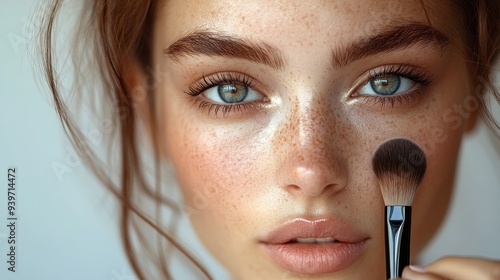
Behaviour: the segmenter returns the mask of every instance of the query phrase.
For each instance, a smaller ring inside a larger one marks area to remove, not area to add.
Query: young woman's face
[[[379,144],[389,138],[400,137],[410,138],[423,147],[427,157],[428,167],[414,204],[412,236],[413,253],[417,253],[435,232],[446,210],[453,182],[458,148],[476,102],[470,97],[472,88],[466,66],[457,49],[459,24],[452,3],[428,4],[427,9],[431,27],[419,1],[342,0],[322,1],[215,0],[211,1],[172,0],[159,7],[155,21],[154,62],[161,75],[155,93],[160,114],[162,148],[174,167],[192,223],[202,241],[217,259],[238,279],[290,279],[315,275],[314,279],[384,279],[385,272],[383,216],[384,204],[371,164],[372,157]]]

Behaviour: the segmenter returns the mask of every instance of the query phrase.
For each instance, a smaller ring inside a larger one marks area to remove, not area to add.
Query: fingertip
[[[426,268],[424,266],[410,265],[404,268],[402,275],[402,279],[414,279],[415,277],[419,277],[419,275],[426,274],[427,272]]]
[[[412,271],[410,267],[408,266],[407,265],[404,269],[400,279],[409,279],[411,277],[412,273]]]
[[[411,271],[419,273],[426,273],[427,271],[426,267],[422,266],[414,265],[409,265],[408,267]]]

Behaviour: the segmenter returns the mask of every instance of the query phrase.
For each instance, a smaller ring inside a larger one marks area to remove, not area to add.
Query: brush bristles
[[[414,143],[405,139],[393,139],[382,144],[376,152],[373,158],[372,165],[380,186],[384,201],[386,205],[396,205],[411,206],[418,187],[421,182],[426,170],[426,160],[424,152]]]

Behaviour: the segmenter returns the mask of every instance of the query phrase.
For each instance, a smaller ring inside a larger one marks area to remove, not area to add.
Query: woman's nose
[[[348,147],[345,127],[330,107],[320,104],[311,103],[307,106],[293,111],[282,124],[278,134],[281,138],[276,144],[274,148],[278,162],[278,182],[283,189],[295,197],[314,197],[322,195],[333,195],[343,190],[348,182],[345,147]]]

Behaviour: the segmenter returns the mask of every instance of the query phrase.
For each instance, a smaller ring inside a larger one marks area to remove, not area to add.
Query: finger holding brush
[[[385,205],[386,262],[386,268],[387,278],[394,279],[401,276],[404,268],[410,263],[410,242],[411,220],[411,207],[417,190],[424,176],[426,168],[426,160],[425,155],[421,148],[410,140],[400,138],[390,140],[382,144],[376,151],[372,161],[373,168],[380,186]]]
[[[403,279],[410,280],[441,280],[452,279],[456,280],[487,279],[496,280],[500,279],[500,261],[491,259],[474,257],[453,257],[449,256],[440,259],[424,267],[422,266],[410,266],[405,269],[403,273]]]

